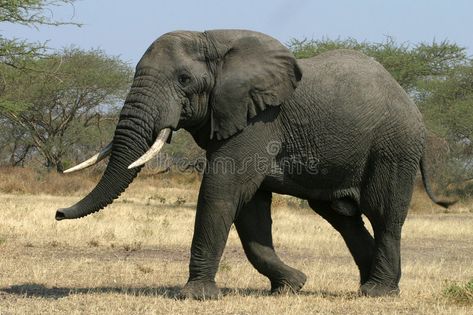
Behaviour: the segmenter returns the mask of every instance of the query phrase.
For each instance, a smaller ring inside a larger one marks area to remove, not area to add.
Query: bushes
[[[444,296],[448,299],[455,303],[463,305],[473,305],[473,278],[468,283],[464,284],[452,283],[447,286],[444,291]]]
[[[0,193],[23,194],[45,194],[63,196],[83,196],[89,192],[96,184],[102,175],[100,168],[92,168],[81,172],[70,174],[61,174],[54,172],[48,172],[44,170],[37,170],[29,168],[13,167],[0,167]],[[130,188],[133,192],[141,190],[146,191],[144,188],[152,186],[157,187],[173,187],[197,189],[200,182],[200,175],[194,172],[180,173],[171,171],[167,173],[156,175],[150,170],[144,169]]]
[[[53,172],[39,171],[28,168],[12,167],[4,167],[0,169],[0,191],[5,193],[20,194],[40,194],[63,195],[79,195],[87,192],[96,182],[97,176],[89,172],[67,176]]]

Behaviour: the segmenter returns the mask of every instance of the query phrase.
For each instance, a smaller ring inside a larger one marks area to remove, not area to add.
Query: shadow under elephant
[[[48,287],[42,284],[32,283],[24,283],[26,284],[13,285],[8,287],[0,288],[0,295],[5,294],[21,296],[28,298],[32,298],[59,299],[78,294],[107,294],[111,293],[138,296],[151,296],[171,299],[176,300],[180,299],[180,293],[181,287],[177,286],[136,287],[114,287],[110,286],[94,287],[81,287],[77,288],[71,287]],[[233,295],[246,296],[272,296],[269,290],[250,288],[233,288],[225,287],[221,289],[222,297]],[[359,295],[355,292],[332,292],[324,290],[307,291],[303,290],[295,294],[300,296],[308,296],[328,298],[338,298],[353,299]],[[293,294],[295,293],[285,293],[288,294]]]

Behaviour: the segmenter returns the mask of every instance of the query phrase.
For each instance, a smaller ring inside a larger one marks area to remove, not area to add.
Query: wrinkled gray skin
[[[57,210],[57,220],[82,217],[108,206],[132,181],[140,169],[127,170],[128,166],[147,151],[161,129],[168,127],[174,129],[185,128],[206,151],[209,166],[204,175],[199,194],[191,252],[189,280],[181,292],[183,297],[216,298],[219,293],[214,279],[231,225],[235,224],[248,259],[259,272],[269,278],[272,292],[299,291],[307,279],[303,273],[283,263],[276,254],[272,242],[270,207],[272,192],[291,195],[307,200],[312,208],[340,232],[360,271],[361,293],[370,296],[397,294],[400,275],[400,243],[401,229],[406,216],[418,167],[422,162],[425,134],[421,114],[403,90],[380,64],[360,53],[346,50],[331,51],[309,59],[296,61],[291,52],[275,39],[261,33],[239,30],[217,30],[200,33],[183,31],[164,34],[150,46],[138,64],[133,84],[123,107],[113,140],[113,151],[104,175],[93,191],[71,208]],[[372,222],[374,239],[363,225],[362,213]],[[233,170],[223,167],[229,160]],[[423,172],[426,189],[432,195]]]

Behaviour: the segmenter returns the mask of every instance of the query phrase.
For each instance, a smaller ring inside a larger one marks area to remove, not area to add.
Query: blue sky
[[[118,55],[132,64],[136,64],[142,54],[155,38],[166,32],[179,29],[202,30],[221,28],[240,28],[256,30],[266,33],[286,43],[292,38],[343,38],[352,37],[356,39],[376,42],[383,41],[386,36],[392,36],[399,42],[413,43],[439,41],[446,39],[468,48],[469,54],[473,54],[473,1],[469,0],[395,0],[324,0],[240,0],[236,1],[214,0],[203,1],[179,0],[80,0],[74,7],[64,6],[53,10],[55,19],[71,20],[85,24],[80,28],[70,26],[31,28],[0,23],[0,32],[7,38],[17,37],[34,41],[49,41],[48,45],[54,49],[74,45],[85,49],[100,48],[112,55]]]

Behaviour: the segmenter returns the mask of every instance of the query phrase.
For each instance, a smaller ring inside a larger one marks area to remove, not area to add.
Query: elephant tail
[[[458,200],[452,201],[443,200],[439,200],[434,194],[430,185],[428,172],[426,168],[425,156],[425,152],[423,156],[421,159],[420,164],[420,168],[422,179],[423,184],[426,192],[432,201],[442,207],[447,208],[452,205],[456,203]]]

